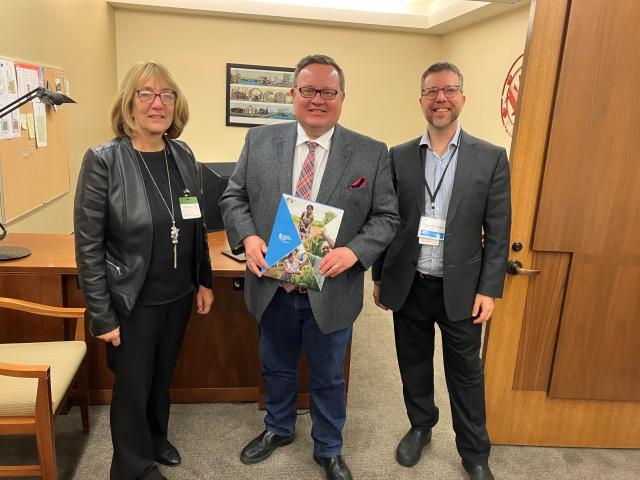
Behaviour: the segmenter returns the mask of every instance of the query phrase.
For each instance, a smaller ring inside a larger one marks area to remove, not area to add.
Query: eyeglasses
[[[435,87],[422,90],[422,96],[428,99],[436,99],[441,90],[447,99],[452,99],[456,97],[461,90],[460,86],[454,85],[449,85],[442,88]]]
[[[335,99],[339,92],[334,89],[316,89],[312,87],[298,87],[297,89],[302,97],[307,98],[313,98],[318,93],[320,94],[321,98],[327,100],[331,100]]]
[[[163,105],[168,106],[174,105],[178,96],[175,92],[171,91],[157,93],[153,91],[149,90],[141,89],[136,91],[138,97],[141,102],[146,104],[155,101],[156,96],[159,96],[161,101]]]

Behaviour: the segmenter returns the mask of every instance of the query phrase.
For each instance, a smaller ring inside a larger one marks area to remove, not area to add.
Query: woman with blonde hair
[[[178,140],[189,118],[187,101],[170,72],[157,62],[140,62],[124,76],[111,112],[112,128],[118,137],[85,152],[76,191],[74,213],[76,259],[93,335],[106,343],[108,365],[115,375],[111,405],[111,431],[114,450],[110,476],[111,480],[164,479],[154,462],[174,467],[181,463],[180,454],[167,438],[170,405],[169,388],[194,299],[197,313],[208,314],[213,301],[211,268],[206,231],[201,213],[202,199],[198,186],[195,158],[187,144]]]

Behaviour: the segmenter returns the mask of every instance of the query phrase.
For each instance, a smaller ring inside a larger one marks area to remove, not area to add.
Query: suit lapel
[[[276,142],[276,156],[275,160],[276,168],[283,173],[279,176],[280,180],[280,189],[281,193],[292,194],[292,180],[295,143],[297,135],[297,123],[292,123],[290,128],[280,136]]]
[[[420,215],[424,215],[425,201],[426,192],[425,191],[425,159],[423,158],[422,151],[420,144],[421,137],[415,140],[414,155],[413,161],[417,163],[418,170],[414,183],[416,190],[414,197],[417,203],[416,205]]]
[[[329,155],[322,179],[316,202],[327,204],[340,179],[343,177],[345,169],[353,152],[349,145],[349,139],[345,136],[344,131],[340,125],[336,125],[332,139]]]
[[[463,130],[461,132],[461,137],[453,185],[448,209],[446,227],[450,225],[457,211],[465,191],[473,167],[474,143]]]

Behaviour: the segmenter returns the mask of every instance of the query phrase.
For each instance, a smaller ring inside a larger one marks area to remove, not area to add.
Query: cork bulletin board
[[[8,223],[42,206],[63,195],[69,191],[68,141],[66,111],[67,105],[59,106],[56,112],[52,106],[46,105],[47,147],[36,147],[36,138],[30,139],[27,130],[21,130],[20,137],[0,141],[0,221]],[[64,89],[64,70],[58,67],[44,66],[45,87],[55,91],[56,82],[63,86],[62,93],[66,93]],[[32,103],[30,102],[19,108],[22,114],[33,113]],[[39,64],[36,63],[13,60],[17,63]]]

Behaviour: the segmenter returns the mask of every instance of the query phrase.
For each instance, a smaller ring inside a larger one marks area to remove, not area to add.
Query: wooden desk
[[[228,248],[225,232],[209,233],[209,246],[212,260],[214,280],[213,287],[215,301],[211,313],[205,316],[192,312],[174,377],[171,393],[174,402],[254,401],[261,401],[261,378],[258,357],[258,336],[255,318],[246,311],[243,294],[244,265],[221,254],[222,250]],[[33,255],[19,260],[0,262],[0,295],[39,302],[57,306],[84,306],[84,300],[77,281],[73,236],[56,234],[15,234],[8,235],[2,243],[30,248]],[[51,325],[27,314],[21,314],[21,322],[9,322],[0,316],[0,343],[20,341],[53,340],[64,338],[66,331],[57,324]],[[106,365],[104,344],[90,336],[87,340],[88,353],[90,400],[93,404],[109,403],[113,376]],[[308,374],[303,360],[301,367],[301,377],[298,404],[299,408],[309,408]],[[345,362],[345,379],[348,387],[350,347]]]

